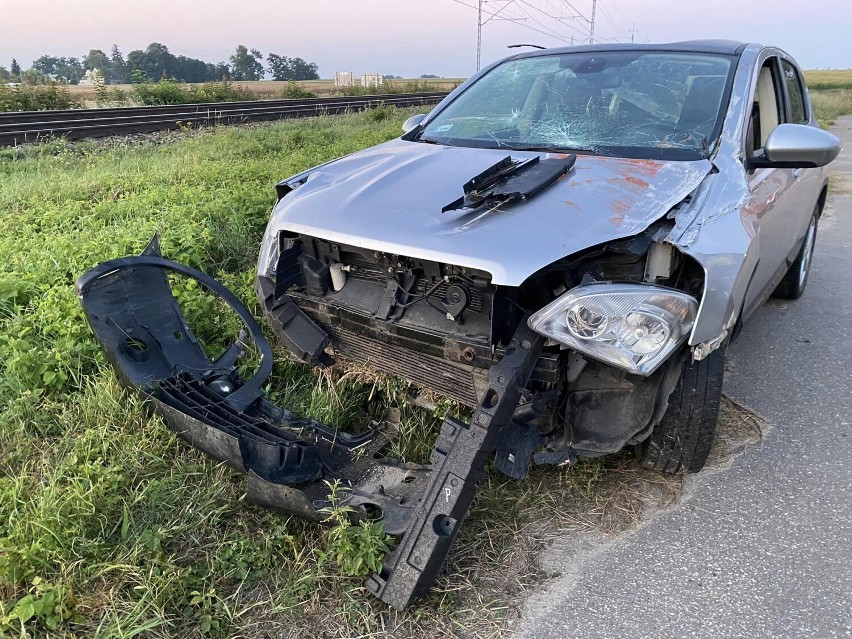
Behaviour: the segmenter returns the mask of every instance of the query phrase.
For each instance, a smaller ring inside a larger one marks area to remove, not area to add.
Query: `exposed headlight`
[[[685,340],[694,324],[698,303],[692,296],[679,291],[643,284],[623,284],[597,283],[574,288],[531,316],[528,322],[531,329],[594,358],[642,375],[649,375]]]
[[[259,254],[257,268],[258,275],[272,278],[275,276],[280,250],[277,232],[270,230],[272,222],[271,220],[264,235]]]

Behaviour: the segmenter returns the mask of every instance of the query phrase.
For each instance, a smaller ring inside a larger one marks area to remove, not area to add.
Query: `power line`
[[[588,32],[579,29],[573,26],[574,25],[565,24],[562,19],[547,13],[531,4],[525,0],[518,0],[519,3],[528,7],[550,18],[558,20],[562,26],[566,27],[573,30],[586,38],[588,36]],[[540,24],[540,22],[534,18],[531,18]]]
[[[636,28],[634,22],[631,29],[627,30],[619,26],[603,5],[603,0],[591,0],[591,14],[588,18],[571,0],[543,0],[543,8],[528,0],[452,0],[457,3],[477,11],[477,72],[481,66],[482,26],[493,20],[502,20],[514,22],[528,30],[538,33],[573,46],[578,36],[590,44],[606,41],[618,41],[622,38],[606,38],[596,37],[597,19],[598,8],[613,29],[625,38],[629,37],[631,42],[635,40]],[[587,24],[588,28],[580,28],[568,22],[579,19]],[[498,10],[490,10],[485,4],[502,2]],[[560,26],[554,27],[548,21],[555,21]],[[564,34],[566,29],[574,34]],[[612,0],[616,10],[621,12]]]
[[[626,37],[630,36],[627,31],[615,24],[613,19],[601,3],[599,7],[602,13],[607,20],[614,29],[619,32]]]
[[[455,2],[469,8],[476,9],[478,14],[477,25],[477,72],[481,67],[481,34],[482,26],[492,19],[506,20],[514,22],[527,29],[547,36],[568,44],[568,39],[560,33],[550,28],[545,24],[532,16],[522,7],[517,7],[524,15],[509,15],[504,11],[516,2],[528,5],[537,10],[539,9],[522,0],[507,0],[503,6],[496,11],[489,11],[483,8],[483,4],[490,0],[478,0],[477,4],[470,4],[461,0],[452,0]],[[539,25],[524,24],[527,19]],[[485,21],[481,20],[483,15],[489,16]],[[544,12],[546,16],[552,18],[556,17]]]

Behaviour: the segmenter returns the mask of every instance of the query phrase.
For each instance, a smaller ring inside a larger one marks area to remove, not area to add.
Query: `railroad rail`
[[[113,108],[15,112],[0,113],[0,146],[14,146],[59,137],[73,140],[114,135],[143,133],[189,127],[195,128],[204,126],[338,114],[372,108],[382,105],[406,107],[438,103],[448,92],[432,92],[412,94],[398,94],[256,101]]]

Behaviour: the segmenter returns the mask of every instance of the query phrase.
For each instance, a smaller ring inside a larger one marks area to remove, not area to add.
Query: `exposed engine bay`
[[[256,287],[272,329],[289,345],[302,338],[290,318],[294,306],[323,331],[313,334],[315,341],[290,350],[303,360],[315,365],[330,365],[335,358],[367,365],[375,369],[400,376],[471,407],[481,400],[488,387],[487,369],[500,359],[522,320],[574,287],[602,282],[643,282],[685,291],[700,299],[703,273],[696,263],[669,245],[654,240],[665,236],[665,224],[660,224],[635,237],[601,246],[551,265],[535,274],[520,287],[494,286],[484,271],[371,251],[298,234],[282,233],[275,282],[260,275]],[[589,359],[556,343],[545,344],[528,382],[536,408],[528,407],[548,445],[536,459],[567,459],[576,453],[592,456],[614,452],[629,444],[637,443],[665,410],[665,401],[684,360],[675,358],[647,377],[623,372]]]

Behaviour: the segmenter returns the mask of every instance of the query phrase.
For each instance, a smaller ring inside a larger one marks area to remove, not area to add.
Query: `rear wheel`
[[[724,348],[719,348],[700,361],[689,361],[685,364],[679,382],[669,398],[668,407],[663,417],[646,440],[634,447],[634,452],[638,460],[643,466],[667,473],[675,473],[681,471],[696,473],[704,467],[713,444],[717,424],[724,372]]]
[[[782,280],[773,293],[773,297],[785,299],[798,299],[803,293],[807,284],[815,243],[819,212],[819,207],[817,206],[812,217],[799,253]]]

